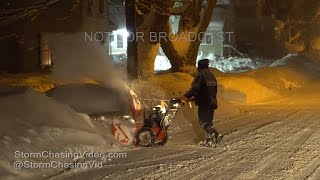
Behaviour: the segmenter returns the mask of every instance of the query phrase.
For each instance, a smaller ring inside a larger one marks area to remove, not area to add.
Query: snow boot
[[[215,138],[215,140],[216,144],[220,144],[224,136],[222,134],[218,134]]]
[[[197,144],[200,146],[209,147],[215,148],[216,147],[216,143],[213,138],[206,138],[206,140],[205,141],[201,141]]]

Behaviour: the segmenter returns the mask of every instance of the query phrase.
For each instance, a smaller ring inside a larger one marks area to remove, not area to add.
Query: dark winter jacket
[[[217,81],[214,75],[210,72],[208,68],[198,71],[193,81],[190,89],[186,92],[184,96],[190,99],[193,97],[197,106],[213,106],[216,110],[217,106],[217,101],[216,97],[217,93]]]

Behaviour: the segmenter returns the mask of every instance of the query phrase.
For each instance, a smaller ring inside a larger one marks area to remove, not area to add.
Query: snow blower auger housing
[[[163,100],[159,105],[152,108],[148,109],[149,113],[150,114],[146,115],[146,108],[143,109],[144,114],[140,113],[141,111],[141,106],[140,101],[133,100],[134,105],[132,107],[136,108],[131,108],[132,112],[132,116],[125,116],[121,118],[117,121],[113,121],[112,126],[112,133],[118,141],[123,144],[148,147],[151,146],[163,145],[167,142],[168,138],[168,129],[178,110],[181,106],[181,102],[180,99],[171,99],[167,105]],[[137,114],[144,117],[139,122]],[[140,104],[138,105],[134,103]]]

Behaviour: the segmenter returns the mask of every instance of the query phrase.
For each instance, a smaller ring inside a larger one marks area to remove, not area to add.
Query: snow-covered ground
[[[157,55],[155,60],[154,69],[157,73],[157,71],[162,71],[167,70],[171,68],[171,66],[170,62],[166,56]]]
[[[70,153],[87,152],[91,151],[105,153],[119,151],[126,148],[121,146],[115,142],[113,136],[111,135],[110,122],[106,121],[104,124],[100,122],[95,121],[85,114],[81,114],[75,111],[68,106],[48,97],[44,94],[36,92],[30,88],[22,87],[0,86],[0,111],[1,123],[0,130],[1,134],[0,141],[0,179],[39,179],[63,172],[68,168],[23,168],[19,169],[14,167],[15,162],[27,161],[37,163],[42,163],[55,161],[59,161],[65,163],[69,163],[82,160],[76,157],[60,158],[47,158],[43,157],[21,158],[19,154],[24,153],[40,153],[45,151],[57,153],[66,152]],[[109,159],[96,159],[105,162]]]
[[[257,69],[270,66],[271,67],[287,64],[290,60],[295,58],[294,57],[300,56],[297,54],[289,54],[281,59],[275,60],[259,58],[239,57],[219,57],[212,53],[207,56],[198,56],[198,60],[205,58],[209,59],[209,66],[213,68],[215,68],[221,71],[226,73],[231,72],[243,72]],[[170,69],[171,67],[170,61],[168,59],[165,55],[158,55],[155,60],[155,67],[154,69],[156,72]]]
[[[223,72],[239,72],[246,71],[263,67],[268,66],[268,61],[272,61],[270,60],[259,58],[238,57],[218,57],[211,53],[207,56],[200,56],[199,55],[198,60],[205,58],[209,59],[210,67],[215,68]],[[170,69],[171,67],[170,61],[168,59],[165,55],[158,55],[155,60],[154,69],[156,72]],[[286,56],[290,58],[291,55]]]
[[[139,180],[146,179],[257,179],[305,179],[316,180],[320,178],[320,170],[319,166],[320,142],[319,106],[314,108],[297,106],[291,107],[272,105],[274,106],[242,107],[242,113],[229,119],[224,119],[216,118],[215,125],[225,136],[224,142],[215,149],[198,147],[194,143],[193,139],[194,135],[190,126],[187,123],[180,132],[173,134],[167,146],[156,148],[147,148],[139,149],[129,152],[127,160],[115,163],[111,162],[106,164],[103,168],[77,173],[64,173],[54,179],[105,179],[135,179]]]

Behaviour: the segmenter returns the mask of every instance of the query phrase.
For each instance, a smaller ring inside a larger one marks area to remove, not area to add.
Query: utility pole
[[[136,27],[136,1],[134,0],[125,0],[125,6],[126,24],[126,28],[129,34],[127,44],[127,69],[128,77],[131,81],[138,78],[138,54],[136,32],[137,32]]]

